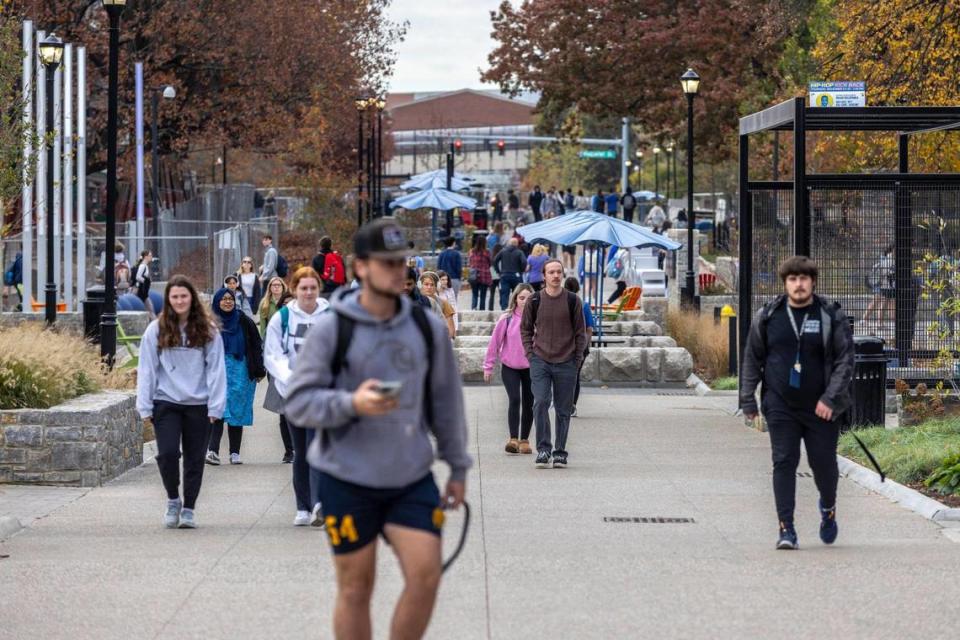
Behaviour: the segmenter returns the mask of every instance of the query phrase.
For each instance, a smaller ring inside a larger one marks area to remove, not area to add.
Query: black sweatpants
[[[294,450],[294,461],[292,465],[293,483],[298,511],[311,511],[316,503],[318,494],[317,483],[317,473],[312,473],[307,458],[307,451],[316,434],[316,430],[296,427],[293,423],[286,421],[293,442]]]
[[[508,412],[508,425],[511,438],[529,439],[529,435],[533,425],[533,395],[531,386],[530,369],[514,369],[505,365],[501,365],[501,377],[509,399]]]
[[[286,415],[280,414],[279,417],[279,424],[280,432],[284,447],[285,454],[292,454],[294,450],[293,447],[293,443],[285,416]]]
[[[211,427],[207,412],[209,408],[205,405],[181,405],[157,400],[154,404],[153,420],[157,446],[157,454],[156,458],[161,477],[169,499],[179,499],[181,445],[182,446],[184,491],[183,496],[183,508],[193,509],[200,491],[205,464],[204,460]]]
[[[227,425],[229,448],[231,454],[239,454],[242,442],[243,428],[242,426]],[[224,424],[223,420],[218,420],[212,426],[209,444],[209,450],[219,455]]]
[[[836,456],[839,433],[839,423],[823,421],[811,412],[789,410],[785,408],[764,413],[772,445],[773,483],[778,518],[782,522],[792,525],[794,518],[797,471],[800,458],[800,444],[803,439],[808,459],[823,506],[828,507],[835,506],[839,475]]]

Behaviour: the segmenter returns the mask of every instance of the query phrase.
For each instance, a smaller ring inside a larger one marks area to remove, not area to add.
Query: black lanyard
[[[805,313],[801,322],[800,328],[798,329],[792,309],[788,306],[787,313],[792,328],[797,340],[797,348],[793,370],[798,374],[802,371],[801,358],[801,353],[802,335],[801,330],[805,328],[809,316],[809,312]],[[791,378],[791,386],[799,387],[799,380]]]

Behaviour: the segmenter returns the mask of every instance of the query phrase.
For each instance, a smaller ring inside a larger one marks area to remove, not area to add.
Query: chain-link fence
[[[811,176],[808,183],[809,218],[807,231],[811,256],[819,266],[818,293],[840,303],[844,313],[854,318],[854,334],[883,337],[891,358],[890,380],[931,381],[960,378],[956,311],[960,310],[960,184],[946,175],[938,182],[923,176],[862,180],[818,180]],[[752,244],[751,303],[754,312],[783,290],[776,271],[780,262],[794,253],[793,191],[785,188],[751,190]]]

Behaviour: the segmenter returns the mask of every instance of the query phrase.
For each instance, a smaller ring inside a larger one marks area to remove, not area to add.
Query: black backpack
[[[289,266],[287,261],[278,251],[277,256],[277,260],[275,269],[276,273],[279,277],[284,278],[288,276],[289,270]]]
[[[433,408],[430,400],[429,387],[431,382],[434,357],[434,338],[425,309],[418,304],[412,304],[411,313],[415,323],[422,335],[426,345],[428,362],[427,371],[424,382],[424,414],[429,425],[433,426]],[[337,341],[331,365],[331,371],[333,379],[329,388],[334,388],[338,378],[343,369],[348,367],[346,355],[352,341],[355,325],[355,321],[348,316],[339,312],[335,312],[337,316]]]

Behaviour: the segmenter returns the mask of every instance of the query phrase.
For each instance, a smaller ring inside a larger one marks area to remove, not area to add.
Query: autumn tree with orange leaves
[[[121,19],[120,86],[120,138],[133,140],[133,62],[143,61],[147,87],[171,84],[178,90],[174,105],[160,110],[161,152],[184,151],[202,139],[231,147],[298,153],[305,128],[322,128],[327,135],[312,139],[311,154],[318,153],[329,170],[349,170],[352,139],[345,124],[353,114],[352,97],[361,86],[382,86],[393,67],[393,45],[403,34],[403,28],[389,23],[384,14],[390,0],[324,0],[320,2],[278,2],[270,0],[129,0]],[[107,16],[100,3],[92,0],[11,0],[4,10],[34,21],[38,29],[53,30],[67,42],[87,46],[90,119],[88,145],[91,171],[102,167],[105,162],[106,116]]]

